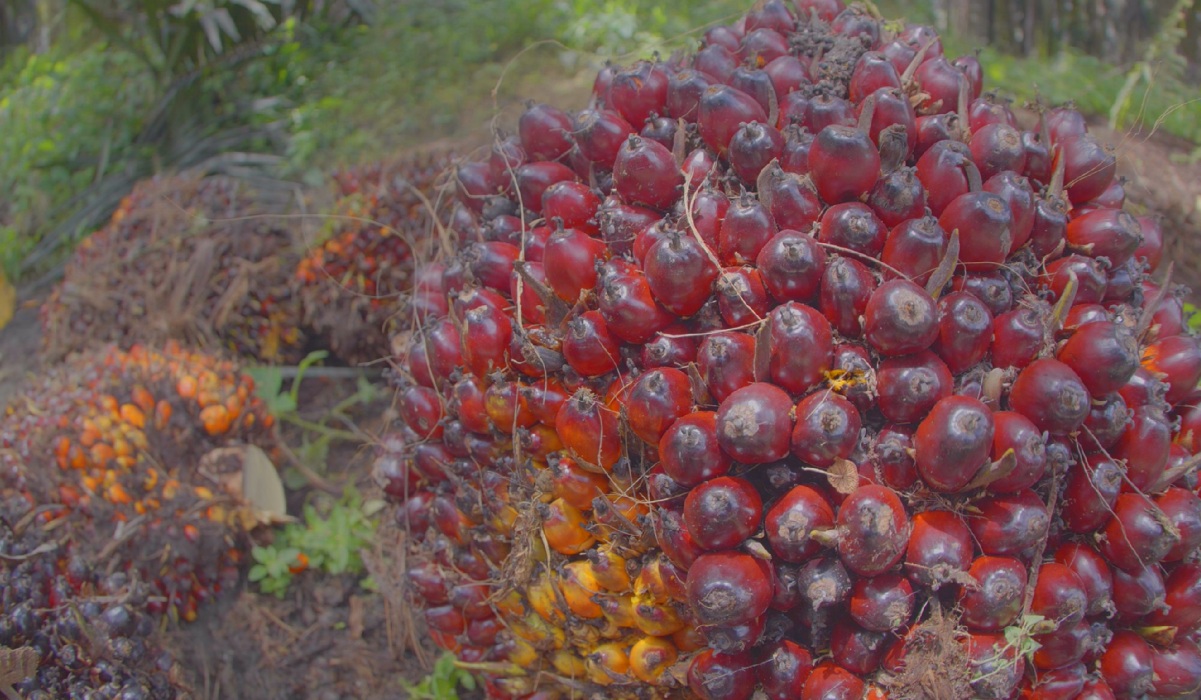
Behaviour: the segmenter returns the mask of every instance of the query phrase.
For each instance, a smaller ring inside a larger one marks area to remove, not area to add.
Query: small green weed
[[[320,350],[309,354],[294,368],[271,366],[250,367],[246,370],[255,381],[256,393],[267,405],[269,411],[281,422],[301,429],[301,443],[295,447],[296,457],[315,473],[324,474],[329,449],[334,439],[361,443],[364,437],[357,432],[349,414],[352,409],[379,400],[383,395],[382,390],[363,375],[356,376],[355,391],[327,410],[319,419],[313,420],[302,416],[299,409],[301,385],[307,373],[328,356],[328,351]],[[311,480],[292,466],[283,470],[284,483],[288,488],[297,489]],[[285,374],[292,374],[291,383],[285,388]]]
[[[474,690],[478,682],[466,671],[458,667],[454,655],[447,651],[436,661],[433,671],[419,683],[414,685],[402,681],[402,686],[408,693],[410,700],[459,700],[458,689]]]
[[[360,575],[365,571],[360,553],[373,539],[376,526],[375,516],[383,507],[382,501],[363,501],[360,494],[353,487],[348,489],[342,498],[332,503],[305,506],[303,522],[290,524],[279,530],[273,545],[252,548],[254,562],[248,574],[249,580],[257,583],[263,593],[283,598],[295,576],[310,568],[331,575],[345,574]]]

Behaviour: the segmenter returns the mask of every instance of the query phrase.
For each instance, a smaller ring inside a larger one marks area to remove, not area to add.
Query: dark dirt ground
[[[367,562],[382,593],[367,592],[352,576],[320,576],[311,572],[298,576],[284,600],[259,594],[249,585],[202,611],[199,621],[167,632],[166,643],[190,671],[197,700],[369,700],[405,697],[399,680],[417,681],[427,672],[436,656],[406,608],[389,602],[398,600],[397,577],[403,568],[401,535],[386,526]],[[1121,174],[1127,178],[1128,208],[1137,213],[1156,213],[1165,217],[1166,260],[1175,260],[1174,280],[1201,290],[1201,162],[1187,165],[1172,156],[1191,152],[1195,147],[1164,135],[1118,134],[1094,124],[1094,133],[1117,147]],[[47,286],[22,290],[17,314],[0,333],[0,403],[5,403],[26,378],[37,373],[41,367],[38,306],[51,289]],[[352,480],[369,495],[369,452],[349,447],[332,452],[327,476],[337,484]],[[549,81],[536,89],[537,97],[557,104],[583,104],[589,85]],[[328,384],[309,399],[318,405],[335,403],[346,388]],[[488,132],[487,120],[482,118],[469,142]],[[367,421],[378,428],[386,418],[384,408]],[[475,113],[491,115],[491,105]],[[292,495],[292,500],[303,499],[303,491]]]

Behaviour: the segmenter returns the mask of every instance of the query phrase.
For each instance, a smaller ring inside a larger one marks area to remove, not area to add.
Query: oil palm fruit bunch
[[[389,329],[407,324],[407,316],[399,311],[398,297],[410,291],[416,258],[428,257],[436,237],[432,236],[435,212],[446,208],[437,186],[451,161],[448,154],[440,153],[351,168],[334,174],[337,201],[334,206],[326,239],[309,251],[296,267],[295,280],[304,303],[306,321],[320,337],[320,343],[346,362],[357,363],[378,361],[389,356]]]
[[[31,700],[102,698],[137,700],[169,700],[188,696],[174,658],[156,642],[157,621],[147,612],[147,602],[153,595],[149,583],[122,572],[109,572],[76,556],[65,556],[59,548],[58,535],[33,518],[27,500],[9,491],[0,503],[0,574],[5,582],[0,594],[0,688]]]
[[[294,363],[302,358],[305,341],[298,295],[294,294],[291,276],[299,254],[289,231],[247,186],[230,177],[162,176],[140,182],[122,202],[106,226],[80,243],[66,267],[64,277],[41,309],[44,351],[54,359],[94,344],[115,343],[126,349],[137,343],[159,343],[171,339],[272,363]]]
[[[254,524],[241,499],[238,465],[222,458],[221,448],[255,444],[271,450],[274,420],[253,392],[253,381],[231,362],[168,344],[161,351],[138,345],[126,352],[113,347],[73,357],[49,372],[13,399],[0,423],[0,493],[6,501],[24,502],[24,511],[14,517],[30,521],[24,527],[48,531],[58,567],[70,574],[68,563],[78,558],[88,570],[121,572],[151,587],[146,610],[191,621],[201,603],[237,579],[246,529]]]
[[[458,195],[482,239],[420,273],[416,303],[434,312],[397,349],[399,426],[382,444],[375,471],[412,538],[408,583],[435,641],[484,677],[491,696],[501,698],[1025,698],[1197,697],[1200,688],[1201,502],[1196,491],[1201,354],[1168,279],[1151,277],[1163,250],[1157,222],[1126,213],[1114,159],[1073,108],[1044,109],[1027,129],[1004,100],[982,92],[982,68],[974,57],[949,58],[930,27],[890,22],[836,0],[765,1],[731,25],[711,27],[695,54],[602,69],[587,107],[576,114],[534,104],[520,116],[516,138],[498,139],[489,158],[457,167]]]

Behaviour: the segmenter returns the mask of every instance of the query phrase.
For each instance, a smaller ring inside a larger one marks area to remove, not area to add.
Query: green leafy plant
[[[333,575],[345,574],[362,575],[365,570],[360,552],[370,545],[376,528],[375,517],[383,507],[383,501],[372,500],[364,502],[357,490],[351,486],[338,501],[305,505],[303,522],[289,524],[280,529],[272,545],[254,547],[251,552],[254,562],[248,574],[249,580],[257,583],[263,593],[283,598],[295,576],[309,569]]]
[[[401,683],[411,700],[459,700],[458,689],[472,691],[478,686],[475,678],[457,665],[454,653],[446,652],[437,660],[431,673],[417,684]]]
[[[371,404],[383,396],[382,390],[361,373],[355,373],[355,391],[328,409],[317,419],[306,418],[300,412],[300,393],[302,382],[310,372],[319,371],[316,366],[328,356],[328,351],[320,350],[309,354],[294,368],[274,366],[251,367],[246,370],[255,381],[257,395],[262,398],[273,415],[281,422],[300,429],[300,444],[295,447],[296,456],[315,473],[323,473],[330,446],[337,440],[362,442],[364,438],[356,429],[349,413],[356,407]],[[311,478],[287,466],[283,472],[285,484],[290,488],[298,488]],[[286,374],[291,377],[291,383],[285,388]],[[355,372],[355,370],[338,370],[342,372]]]

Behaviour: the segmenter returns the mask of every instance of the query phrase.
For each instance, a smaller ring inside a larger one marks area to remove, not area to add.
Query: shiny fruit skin
[[[988,460],[994,436],[995,427],[991,411],[981,401],[965,396],[950,396],[937,402],[918,428],[915,436],[916,460],[917,468],[923,479],[930,487],[947,492],[959,491],[968,485]]]
[[[750,621],[766,611],[772,599],[771,565],[748,554],[737,552],[714,552],[701,555],[688,570],[686,586],[689,603],[699,623],[711,625],[731,625]]]
[[[731,393],[719,406],[717,417],[717,432],[719,444],[728,455],[737,461],[749,464],[768,463],[784,458],[789,453],[792,422],[792,404],[788,394],[775,385],[764,383],[753,383]]]
[[[727,549],[737,546],[758,528],[762,518],[762,502],[757,491],[750,483],[741,478],[724,476],[708,480],[690,490],[684,505],[684,522],[692,538],[700,547],[712,551]]]
[[[844,500],[838,513],[839,540],[838,545],[840,556],[848,568],[862,576],[879,575],[894,565],[903,557],[910,533],[911,525],[899,498],[895,492],[885,487],[874,485],[865,485],[858,488]]]
[[[793,488],[769,508],[763,522],[768,544],[775,555],[785,562],[803,563],[821,550],[821,544],[810,536],[813,531],[832,527],[835,523],[834,512],[828,500],[812,488],[801,485]]]

